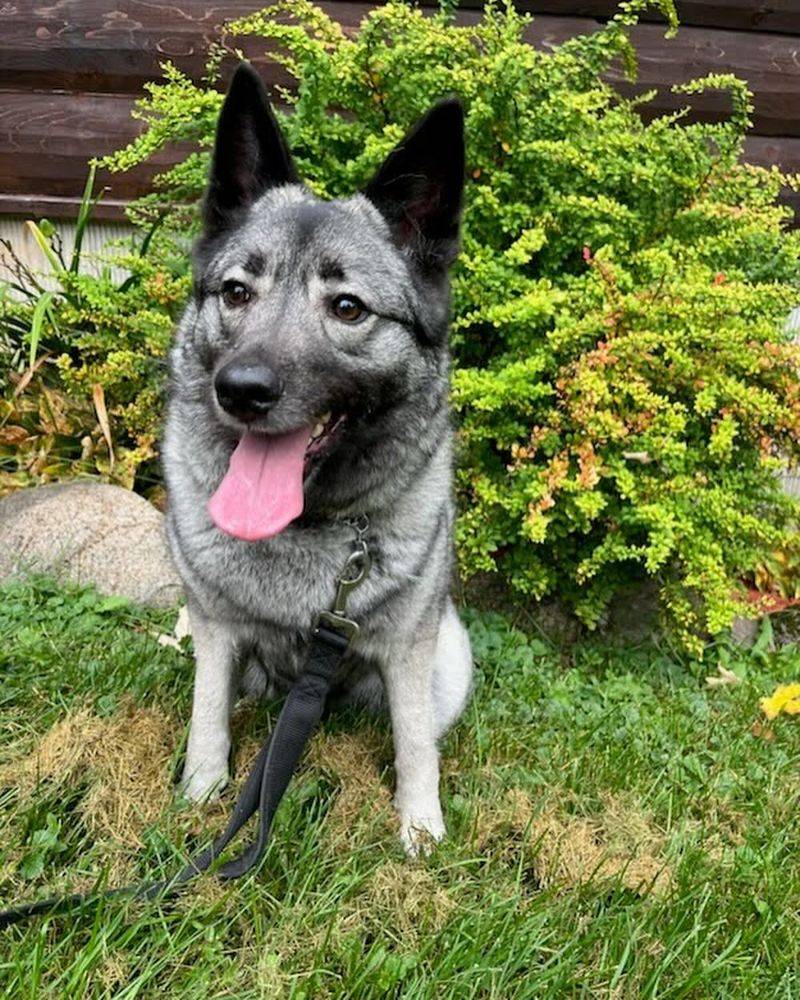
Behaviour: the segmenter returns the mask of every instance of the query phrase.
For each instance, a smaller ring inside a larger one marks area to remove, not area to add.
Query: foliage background
[[[31,474],[55,476],[68,461],[146,490],[152,485],[165,347],[188,286],[186,233],[195,227],[217,112],[220,62],[241,37],[259,35],[299,84],[275,96],[289,109],[280,116],[306,182],[322,197],[345,195],[362,186],[406,128],[435,100],[455,91],[466,105],[469,173],[462,254],[454,274],[453,399],[459,421],[459,548],[463,572],[501,573],[519,595],[560,594],[589,626],[599,622],[613,593],[645,573],[659,580],[663,606],[684,642],[698,649],[703,634],[722,631],[745,606],[743,579],[789,543],[796,511],[774,475],[785,458],[798,455],[798,352],[783,331],[787,311],[797,300],[799,236],[786,230],[788,211],[774,204],[781,186],[796,180],[738,162],[751,111],[747,87],[731,76],[710,77],[679,88],[687,95],[709,87],[729,90],[733,111],[724,124],[689,124],[681,113],[642,122],[642,104],[621,98],[601,76],[619,58],[633,74],[636,60],[626,32],[646,3],[628,1],[606,28],[543,53],[524,43],[525,17],[490,4],[476,26],[457,27],[446,9],[432,18],[399,1],[372,10],[353,35],[305,0],[287,0],[229,25],[227,38],[209,54],[208,79],[198,86],[169,65],[138,108],[146,132],[108,163],[122,171],[172,142],[190,140],[198,150],[160,178],[156,191],[133,209],[141,233],[123,258],[132,275],[121,285],[80,275],[70,265],[57,271],[61,290],[45,303],[23,274],[18,284],[31,295],[5,303],[7,348],[18,369],[48,351],[33,397],[12,378],[6,393],[7,474],[15,484]],[[55,399],[63,412],[61,451],[51,443],[60,429],[41,401]],[[19,460],[28,448],[44,456],[41,468]],[[658,4],[674,24],[672,0]]]

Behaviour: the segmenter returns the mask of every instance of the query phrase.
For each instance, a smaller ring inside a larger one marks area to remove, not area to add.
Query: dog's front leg
[[[413,857],[425,850],[430,841],[439,841],[445,832],[439,796],[439,767],[432,685],[436,641],[436,636],[416,639],[409,647],[394,649],[383,671],[392,726],[395,755],[396,783],[395,805],[400,819],[400,835],[407,852]]]
[[[189,605],[190,627],[194,645],[196,661],[192,714],[183,776],[178,792],[191,801],[207,801],[217,797],[229,779],[230,717],[233,703],[234,643],[231,633],[224,625],[207,619],[196,607]]]

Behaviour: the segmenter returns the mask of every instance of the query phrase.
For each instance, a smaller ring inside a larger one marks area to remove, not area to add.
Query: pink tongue
[[[228,534],[245,541],[256,541],[276,535],[303,512],[303,480],[305,452],[310,436],[310,428],[304,427],[297,431],[281,435],[258,435],[246,432],[231,456],[227,473],[208,503],[208,511],[215,525]]]

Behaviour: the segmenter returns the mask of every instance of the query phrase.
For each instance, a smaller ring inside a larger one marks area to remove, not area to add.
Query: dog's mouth
[[[209,501],[208,510],[213,523],[225,533],[244,541],[257,541],[276,536],[302,513],[304,504],[304,482],[311,471],[332,448],[342,433],[347,415],[342,411],[329,411],[313,423],[284,434],[267,434],[246,430],[230,457],[227,471]]]
[[[310,438],[305,453],[305,474],[307,475],[314,463],[327,453],[342,434],[347,418],[345,412],[341,410],[329,410],[322,416],[312,428]]]

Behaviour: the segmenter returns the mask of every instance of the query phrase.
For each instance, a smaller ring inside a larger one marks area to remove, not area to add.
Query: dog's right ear
[[[261,77],[249,63],[241,62],[234,74],[219,117],[208,188],[204,205],[205,234],[210,235],[226,227],[239,210],[251,204],[268,189],[280,185],[297,183],[299,179],[286,143],[271,107]]]

